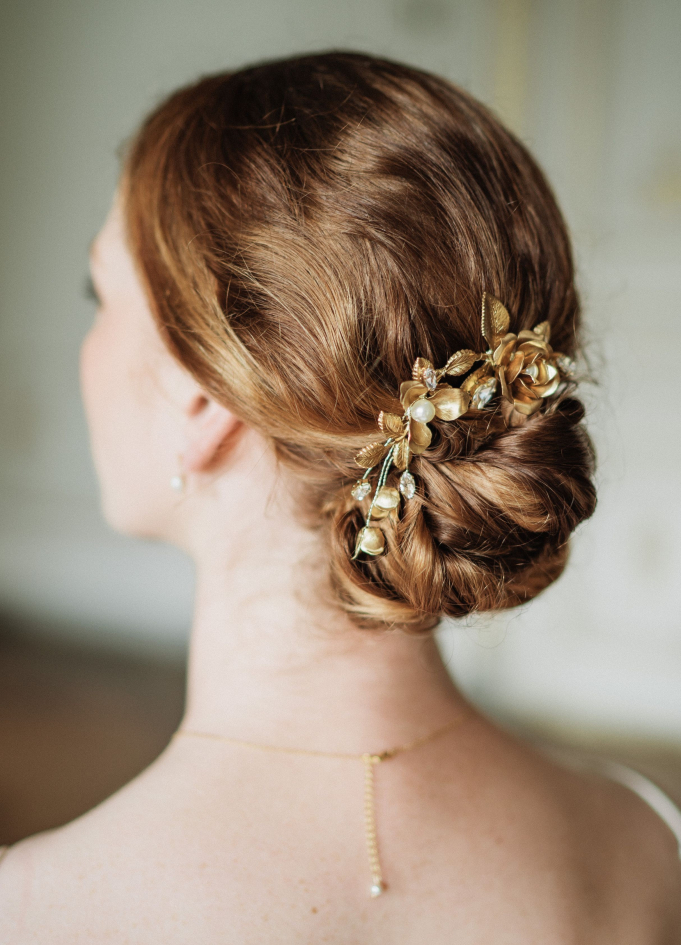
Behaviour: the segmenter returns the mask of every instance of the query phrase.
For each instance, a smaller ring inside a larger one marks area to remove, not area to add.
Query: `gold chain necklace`
[[[411,742],[381,752],[356,754],[293,748],[261,744],[217,734],[186,729],[179,729],[173,737],[186,736],[204,738],[222,741],[235,745],[275,753],[361,761],[364,767],[364,821],[367,852],[371,879],[370,894],[373,899],[382,894],[387,887],[384,883],[378,848],[376,822],[374,768],[380,763],[420,747],[438,738],[459,725],[473,714],[473,709],[469,708],[451,721],[426,735]]]

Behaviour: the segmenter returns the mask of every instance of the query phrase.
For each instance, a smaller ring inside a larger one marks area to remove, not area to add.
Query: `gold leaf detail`
[[[524,356],[522,352],[516,352],[512,360],[506,370],[506,377],[509,384],[514,382],[524,365]]]
[[[544,357],[549,357],[551,353],[549,346],[537,336],[532,340],[523,341],[519,346],[520,351],[527,355],[532,355],[536,356],[541,355]]]
[[[470,394],[460,389],[455,389],[448,385],[437,390],[431,398],[431,401],[436,411],[436,416],[440,419],[447,421],[455,420],[467,412],[470,402]]]
[[[510,323],[510,316],[504,305],[495,297],[487,293],[483,293],[482,316],[481,328],[483,336],[488,342],[492,349],[497,345],[498,339],[507,333]]]
[[[357,541],[355,553],[355,557],[361,552],[373,556],[377,556],[383,553],[385,546],[385,538],[381,529],[364,526],[360,531],[357,537]]]
[[[472,392],[486,377],[491,376],[491,371],[488,364],[484,364],[465,379],[461,386],[461,390],[468,392]]]
[[[358,452],[355,457],[355,461],[358,466],[367,469],[374,467],[377,463],[381,461],[388,451],[388,447],[383,442],[375,442],[365,447]]]
[[[412,377],[414,381],[421,381],[423,372],[429,369],[433,369],[432,363],[427,359],[419,357],[414,363],[412,371]]]
[[[381,411],[378,416],[378,425],[380,430],[390,436],[395,436],[403,433],[403,422],[401,417],[392,413]]]
[[[406,411],[414,401],[428,392],[428,388],[418,381],[408,381],[402,383],[400,389],[400,399]]]
[[[542,402],[540,399],[526,402],[521,402],[516,399],[514,402],[514,409],[525,416],[529,416],[535,413],[541,408]]]
[[[400,500],[400,494],[396,488],[387,486],[383,486],[376,495],[373,508],[374,512],[378,508],[384,509],[389,511],[399,506]]]
[[[418,455],[424,452],[430,444],[432,437],[432,432],[428,424],[413,420],[409,424],[409,445],[412,453]]]
[[[510,362],[515,349],[517,338],[513,333],[508,333],[501,338],[494,352],[493,357],[495,365],[504,365]]]
[[[534,389],[535,394],[542,398],[550,396],[557,390],[561,380],[558,370],[554,365],[549,364],[545,366],[546,370],[546,381],[539,384],[535,384]]]
[[[542,386],[548,383],[557,373],[557,369],[544,360],[539,360],[535,362],[537,369],[537,376],[535,380],[535,388],[537,385]]]
[[[480,357],[477,353],[469,349],[463,349],[458,351],[450,357],[445,366],[442,373],[446,375],[454,376],[458,376],[467,372]]]
[[[393,462],[397,469],[401,471],[407,468],[409,460],[409,444],[406,438],[398,443],[393,454]]]
[[[513,401],[512,395],[510,394],[509,389],[507,384],[506,373],[505,367],[501,366],[498,373],[501,389],[502,397],[512,403]]]

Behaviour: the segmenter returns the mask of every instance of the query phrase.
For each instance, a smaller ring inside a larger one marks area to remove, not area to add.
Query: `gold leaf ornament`
[[[355,551],[355,557],[361,552],[371,556],[378,556],[384,553],[385,547],[385,537],[381,529],[368,526],[364,526],[358,534]]]
[[[523,340],[521,336],[517,339],[522,343],[518,346],[518,350],[534,358],[541,356],[548,358],[552,353],[548,344],[540,339],[537,335],[535,339]]]
[[[516,352],[514,355],[505,372],[506,376],[506,380],[510,385],[517,377],[524,364],[524,357],[522,352]]]
[[[372,513],[372,518],[381,519],[387,517],[392,512],[398,508],[400,504],[400,495],[399,490],[393,487],[383,486],[377,492],[373,500]]]
[[[428,359],[422,358],[417,358],[412,369],[412,376],[413,380],[423,384],[427,390],[433,390],[437,387],[438,377],[433,365]]]
[[[494,351],[493,358],[494,365],[499,366],[508,364],[514,355],[517,341],[517,336],[512,333],[507,333],[502,337]]]
[[[397,489],[392,487],[384,486],[377,492],[374,501],[375,507],[380,507],[389,511],[399,506],[400,500],[400,495]]]
[[[427,359],[420,357],[416,359],[412,368],[412,380],[421,382],[421,376],[423,371],[433,367],[432,363]]]
[[[431,443],[432,437],[432,432],[428,424],[413,420],[409,424],[409,445],[412,453],[419,455],[425,451]]]
[[[563,379],[574,376],[575,364],[569,356],[552,350],[549,343],[551,333],[549,321],[540,322],[531,331],[523,329],[517,335],[509,331],[510,314],[500,300],[485,292],[482,299],[481,332],[489,347],[487,351],[479,354],[470,349],[460,349],[450,356],[443,368],[437,370],[427,358],[417,358],[413,365],[411,379],[400,384],[399,396],[404,412],[403,416],[382,410],[378,417],[378,428],[387,439],[367,445],[355,457],[357,464],[369,471],[381,462],[376,491],[357,539],[354,558],[363,553],[373,557],[385,552],[385,537],[382,530],[371,525],[372,518],[394,524],[399,514],[400,496],[408,503],[417,494],[413,475],[408,471],[412,455],[421,456],[432,443],[432,431],[429,425],[435,418],[446,422],[458,420],[472,410],[482,411],[499,392],[511,411],[528,417],[540,410],[544,399],[557,392]],[[353,487],[352,493],[357,502],[365,499],[371,490],[368,471]],[[400,472],[399,490],[386,482],[393,466]],[[440,381],[443,376],[463,377],[459,388]],[[472,371],[477,362],[483,362]]]
[[[403,471],[407,469],[410,457],[409,441],[405,438],[397,444],[397,445],[393,454],[393,460],[394,464],[398,470]]]
[[[483,336],[493,350],[496,347],[500,338],[507,334],[510,323],[510,316],[504,305],[494,296],[486,292],[483,294],[482,315],[482,323],[481,327]]]
[[[465,392],[471,393],[484,381],[491,376],[492,372],[488,363],[485,363],[466,378],[463,382],[460,389]]]
[[[386,456],[389,447],[385,443],[379,442],[375,442],[360,450],[355,457],[355,461],[357,465],[363,468],[368,469],[372,468],[376,465]]]
[[[458,351],[449,358],[442,372],[444,375],[455,376],[459,376],[466,373],[480,357],[477,353],[469,349],[463,349]]]
[[[513,404],[515,410],[520,413],[526,416],[530,416],[538,411],[541,407],[542,402],[540,398],[528,399],[526,400],[514,399]]]
[[[401,416],[383,411],[381,411],[378,416],[378,426],[381,431],[391,437],[397,436],[403,432],[404,422]]]
[[[405,411],[419,398],[428,394],[428,388],[419,381],[411,381],[403,382],[400,387],[400,399]]]
[[[372,521],[374,520],[379,521],[389,516],[393,510],[376,505],[373,505],[371,512],[371,517]]]
[[[442,420],[449,421],[457,419],[467,412],[470,402],[470,394],[466,391],[446,385],[435,391],[432,397],[431,401],[435,407],[437,417]]]

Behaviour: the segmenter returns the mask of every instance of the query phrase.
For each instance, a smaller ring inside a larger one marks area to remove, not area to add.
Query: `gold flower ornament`
[[[366,471],[353,487],[352,496],[359,501],[366,499],[373,489],[368,475],[381,462],[381,469],[364,525],[358,534],[353,559],[361,553],[376,557],[385,551],[385,538],[381,529],[371,525],[371,521],[397,515],[401,499],[409,500],[416,494],[416,482],[408,467],[411,456],[422,454],[431,444],[432,432],[428,424],[435,419],[447,421],[457,420],[472,410],[483,410],[500,389],[502,400],[521,415],[530,416],[541,408],[543,400],[556,392],[563,381],[574,373],[574,363],[568,356],[552,350],[549,344],[550,326],[546,321],[516,334],[509,332],[510,316],[504,305],[492,295],[484,292],[482,303],[481,334],[490,347],[482,354],[466,348],[455,352],[441,369],[437,369],[426,358],[417,358],[412,369],[412,379],[401,384],[399,397],[403,408],[402,416],[383,411],[378,415],[378,427],[387,439],[368,444],[356,455],[355,462]],[[456,387],[444,382],[443,377],[463,377],[477,362],[483,362]],[[397,488],[385,484],[393,464],[401,473]]]

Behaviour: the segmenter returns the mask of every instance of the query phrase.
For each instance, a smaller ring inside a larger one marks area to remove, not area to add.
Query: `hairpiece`
[[[561,383],[574,373],[575,364],[567,355],[553,351],[549,344],[550,326],[547,320],[517,334],[509,332],[510,316],[504,305],[492,295],[483,292],[481,324],[481,334],[490,347],[482,354],[466,348],[455,352],[441,369],[436,369],[429,360],[419,357],[414,363],[411,380],[401,383],[399,396],[404,412],[400,415],[382,411],[378,416],[378,428],[388,438],[370,444],[358,452],[354,461],[366,471],[352,488],[351,494],[358,502],[366,499],[373,489],[368,476],[380,462],[381,468],[364,524],[358,533],[353,560],[362,552],[373,557],[385,552],[385,538],[382,529],[370,524],[390,516],[397,517],[401,497],[409,501],[416,493],[416,481],[409,469],[410,456],[423,454],[431,444],[432,432],[428,424],[435,418],[446,421],[457,420],[472,410],[484,410],[500,388],[502,401],[526,418],[540,409],[544,399],[555,393]],[[441,381],[444,376],[459,377],[466,374],[477,362],[483,362],[456,387]],[[401,473],[397,488],[386,484],[392,465]]]

